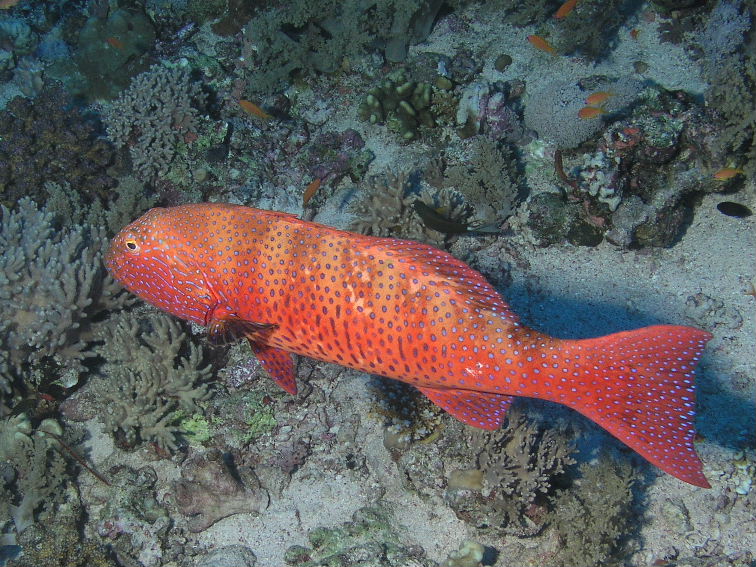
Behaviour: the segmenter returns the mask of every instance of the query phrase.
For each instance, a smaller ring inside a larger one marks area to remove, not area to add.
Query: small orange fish
[[[597,107],[587,106],[580,109],[578,113],[578,117],[582,119],[592,119],[598,117],[606,112],[603,108]]]
[[[112,47],[119,50],[123,50],[125,48],[125,44],[121,40],[116,37],[110,37],[106,38],[106,42]]]
[[[726,167],[719,170],[713,174],[714,178],[722,181],[731,179],[738,175],[744,175],[744,169]]]
[[[562,4],[553,17],[557,19],[563,19],[573,11],[576,5],[578,0],[568,0]]]
[[[266,112],[259,106],[247,100],[239,100],[239,104],[245,112],[251,115],[264,120],[268,120],[272,119],[272,116]]]
[[[316,193],[319,188],[321,184],[321,178],[317,178],[310,182],[303,193],[303,206],[306,206]]]
[[[632,39],[637,40],[640,34],[640,30],[636,29],[638,28],[632,28],[629,33]]]
[[[568,406],[595,422],[661,469],[690,484],[709,488],[694,446],[695,385],[694,368],[712,334],[687,326],[657,325],[595,338],[572,340],[553,337],[524,326],[499,293],[474,269],[444,251],[418,242],[361,235],[302,220],[293,215],[222,203],[204,203],[152,209],[120,231],[112,242],[104,260],[111,275],[133,293],[166,312],[208,327],[209,338],[216,343],[228,338],[245,339],[270,377],[291,395],[297,393],[296,370],[290,352],[399,380],[416,387],[431,401],[467,425],[489,430],[498,429],[515,397],[538,398]]]
[[[599,106],[611,97],[615,93],[606,91],[600,91],[590,94],[585,100],[585,104],[591,106]]]
[[[558,54],[555,49],[547,40],[540,36],[536,35],[528,35],[527,39],[535,48],[548,53],[555,56]]]

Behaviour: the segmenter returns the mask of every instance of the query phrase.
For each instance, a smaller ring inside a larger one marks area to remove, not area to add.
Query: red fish
[[[159,308],[184,319],[208,326],[211,341],[246,338],[269,375],[289,393],[297,393],[291,352],[400,380],[415,386],[433,402],[466,424],[490,430],[498,428],[515,396],[535,397],[563,404],[587,416],[663,470],[690,484],[709,487],[694,447],[694,368],[711,334],[691,327],[659,325],[586,340],[560,340],[523,326],[500,295],[478,272],[445,252],[417,242],[359,235],[300,220],[292,215],[227,204],[211,203],[152,209],[122,230],[114,239],[105,259],[109,272],[128,289]]]
[[[535,48],[548,53],[555,56],[557,55],[557,51],[546,39],[541,36],[535,35],[528,35],[527,39]]]

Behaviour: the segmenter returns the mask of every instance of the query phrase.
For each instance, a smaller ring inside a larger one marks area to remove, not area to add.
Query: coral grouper
[[[209,327],[209,337],[216,342],[245,336],[262,364],[278,384],[293,395],[296,388],[291,352],[400,380],[414,386],[446,411],[470,426],[498,429],[514,396],[528,396],[565,404],[593,420],[660,468],[682,480],[701,487],[709,487],[694,447],[694,367],[711,335],[695,328],[661,325],[584,340],[560,340],[522,326],[503,299],[479,273],[443,251],[411,241],[359,235],[300,220],[292,215],[227,204],[208,203],[153,209],[118,233],[105,259],[111,274],[133,293],[168,313]]]

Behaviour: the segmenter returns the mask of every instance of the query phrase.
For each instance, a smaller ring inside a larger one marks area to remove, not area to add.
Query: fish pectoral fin
[[[270,375],[274,382],[290,394],[295,395],[297,392],[297,387],[295,379],[294,364],[291,354],[283,350],[258,343],[250,339],[249,342],[253,352],[260,362],[262,366]]]
[[[276,324],[263,323],[259,323],[242,319],[234,315],[228,317],[212,319],[208,327],[208,338],[211,343],[215,345],[222,345],[234,343],[243,338],[247,338],[251,341],[262,343],[266,341],[268,334],[276,328]]]
[[[458,389],[446,389],[421,387],[417,388],[434,403],[465,424],[475,427],[488,430],[494,430],[499,428],[514,397],[505,395],[487,393]]]

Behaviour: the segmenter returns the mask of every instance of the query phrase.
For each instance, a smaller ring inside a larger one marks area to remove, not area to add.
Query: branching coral
[[[472,217],[478,225],[483,225],[498,222],[500,223],[512,214],[519,198],[521,191],[515,156],[513,152],[506,147],[502,147],[483,137],[476,137],[466,143],[465,151],[463,157],[448,165],[444,173],[443,186],[457,191],[465,202],[474,210]]]
[[[632,516],[630,512],[633,501],[632,485],[637,477],[628,463],[617,465],[608,458],[602,458],[597,465],[585,464],[580,466],[581,476],[572,487],[558,492],[550,519],[559,539],[558,565],[606,565],[619,540],[628,530]]]
[[[17,210],[2,209],[2,226],[0,230],[0,245],[5,252],[0,260],[0,378],[0,388],[8,394],[12,387],[20,390],[54,376],[64,386],[73,386],[86,370],[85,362],[94,357],[95,321],[109,311],[123,306],[127,299],[103,267],[101,259],[106,240],[105,229],[98,225],[78,226],[62,230],[52,213],[40,209],[29,199],[20,199]]]
[[[162,314],[152,313],[140,318],[128,313],[117,316],[101,333],[104,343],[99,350],[106,360],[103,372],[108,377],[97,385],[103,402],[101,418],[107,427],[124,446],[132,447],[142,440],[154,441],[162,448],[172,450],[176,448],[175,435],[180,432],[176,422],[179,418],[178,409],[190,415],[200,411],[198,403],[209,398],[207,382],[211,375],[211,365],[203,365],[204,351],[191,341],[178,322]]]
[[[57,436],[62,433],[60,426],[54,419],[44,420],[35,430],[26,415],[21,414],[0,421],[0,467],[4,481],[0,493],[0,500],[3,504],[0,510],[0,540],[12,540],[12,532],[8,530],[7,524],[12,520],[15,534],[22,534],[38,517],[53,514],[63,495],[62,486],[66,479],[66,461],[53,445],[57,442],[45,432],[50,432]]]
[[[396,173],[388,173],[382,176],[375,176],[368,179],[366,188],[361,197],[350,205],[351,212],[357,217],[352,221],[350,229],[357,232],[377,236],[412,239],[441,247],[445,243],[446,235],[426,226],[416,212],[414,204],[418,199],[432,208],[446,208],[446,218],[462,223],[468,220],[470,212],[458,192],[450,188],[434,189],[413,186],[411,174],[406,172]]]
[[[402,61],[406,56],[408,45],[426,39],[441,4],[438,0],[411,0],[368,3],[358,0],[339,2],[332,0],[318,0],[309,2],[283,4],[261,12],[248,23],[246,37],[250,39],[245,49],[253,69],[250,75],[249,88],[256,92],[268,92],[280,88],[295,71],[309,71],[334,72],[345,58],[360,53],[377,45],[382,45],[389,60]]]
[[[197,109],[204,104],[205,98],[199,84],[192,81],[188,70],[184,68],[170,69],[155,65],[150,70],[136,76],[128,87],[113,103],[104,116],[109,136],[118,147],[128,147],[136,170],[140,178],[148,180],[167,172],[177,154],[179,144],[190,141],[196,134],[195,130],[199,113]]]
[[[487,432],[476,430],[468,432],[468,443],[477,455],[477,475],[467,475],[480,483],[480,491],[450,490],[447,494],[447,499],[457,514],[472,521],[481,526],[488,526],[496,530],[523,535],[537,533],[542,527],[542,501],[539,505],[538,497],[544,497],[551,488],[554,478],[563,472],[567,466],[575,462],[571,455],[575,448],[563,432],[556,429],[545,429],[531,422],[521,413],[515,410],[510,413],[508,426],[500,431]]]

